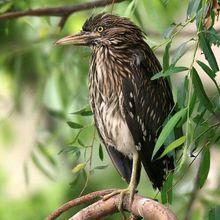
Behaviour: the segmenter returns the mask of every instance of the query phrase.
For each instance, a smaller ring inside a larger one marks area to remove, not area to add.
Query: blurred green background
[[[0,194],[0,219],[5,220],[43,219],[50,213],[62,204],[71,199],[78,197],[87,182],[83,194],[97,190],[108,188],[127,187],[113,167],[104,149],[100,147],[99,139],[96,134],[93,144],[94,129],[92,117],[87,110],[82,113],[71,114],[88,106],[88,71],[90,52],[89,48],[79,48],[71,46],[59,47],[54,45],[55,41],[64,36],[80,31],[81,27],[86,19],[93,14],[104,11],[111,12],[112,6],[73,13],[60,33],[57,28],[60,18],[54,17],[25,17],[13,20],[0,21]],[[160,44],[163,40],[163,32],[174,22],[184,21],[187,8],[187,1],[174,0],[170,1],[150,0],[140,0],[136,1],[127,1],[114,5],[113,13],[129,17],[148,34],[147,42],[152,46]],[[211,169],[207,185],[199,194],[194,208],[193,219],[205,219],[210,208],[220,204],[219,175],[220,164],[214,163],[215,169]],[[196,162],[174,188],[174,202],[171,208],[181,220],[186,212],[196,166]],[[8,10],[25,10],[29,8],[48,7],[77,4],[87,1],[67,0],[60,1],[56,0],[12,0],[8,1],[0,0],[0,14]],[[153,198],[156,194],[144,172],[139,187],[140,194]],[[193,25],[186,30],[185,34],[175,40],[172,50],[186,38],[190,37],[193,30]],[[189,62],[191,51],[189,47],[186,57],[180,61],[185,65]],[[218,160],[220,153],[218,147],[213,147],[214,154],[213,161]],[[205,88],[213,95],[212,86],[209,81],[205,78]],[[163,46],[156,51],[157,56],[161,62],[164,49]],[[83,126],[82,130],[73,126],[68,126],[67,121],[71,121]],[[58,218],[65,219],[78,210],[74,209]],[[179,86],[181,79],[174,77],[174,89]],[[91,155],[91,145],[93,146],[92,165],[88,160]],[[73,143],[75,136],[80,132],[78,141]],[[118,214],[108,219],[121,219]],[[77,164],[81,164],[81,169],[73,169]],[[86,173],[91,168],[90,174]]]

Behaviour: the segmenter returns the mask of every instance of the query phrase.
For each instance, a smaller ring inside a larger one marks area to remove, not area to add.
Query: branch
[[[0,15],[0,20],[14,19],[17,18],[27,16],[54,16],[61,17],[61,19],[58,25],[59,28],[62,29],[69,16],[73,13],[94,8],[103,7],[111,4],[118,3],[119,3],[126,0],[98,0],[90,2],[84,3],[83,3],[76,5],[69,6],[53,7],[44,8],[32,9],[24,11],[16,11],[8,12],[1,14]]]
[[[69,15],[75,12],[80,11],[86,10],[99,7],[103,7],[107,5],[109,5],[113,3],[113,0],[97,0],[91,2],[83,3],[76,5],[69,6],[53,7],[44,8],[32,9],[24,11],[20,11],[8,12],[0,15],[0,20],[12,19],[20,17],[29,16],[56,16],[61,17]],[[118,3],[126,0],[115,0],[114,3]]]
[[[170,209],[159,203],[151,199],[145,198],[139,195],[135,195],[134,198],[133,203],[131,207],[129,205],[129,200],[128,195],[124,197],[123,205],[123,209],[131,213],[136,216],[141,217],[152,220],[177,220],[177,218]],[[101,199],[89,206],[83,209],[69,219],[70,220],[87,220],[100,219],[109,215],[119,212],[117,206],[119,203],[120,195],[116,195],[105,201]],[[105,190],[94,192],[79,198],[73,200],[65,204],[59,208],[46,219],[48,220],[53,220],[55,219],[64,212],[73,207],[90,201],[98,197],[103,196],[113,191],[115,191],[113,189]]]

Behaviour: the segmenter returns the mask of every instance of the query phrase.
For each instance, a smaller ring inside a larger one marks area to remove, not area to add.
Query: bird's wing
[[[106,148],[109,155],[116,169],[123,179],[128,183],[130,182],[130,180],[132,172],[132,160],[125,156],[121,153],[114,147],[112,146],[108,146],[107,144]]]
[[[147,54],[137,52],[135,63],[130,66],[132,73],[129,77],[123,79],[123,85],[122,89],[124,100],[123,107],[126,121],[132,135],[142,163],[154,187],[161,188],[164,180],[165,180],[167,170],[173,168],[173,159],[166,156],[162,159],[154,160],[151,159],[154,148],[158,135],[159,135],[164,121],[172,109],[173,105],[170,89],[167,82],[162,79],[153,81],[150,79],[154,73],[159,72],[161,68],[159,63],[149,47],[147,49]]]

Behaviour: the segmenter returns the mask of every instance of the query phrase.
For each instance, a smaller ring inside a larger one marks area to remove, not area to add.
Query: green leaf
[[[209,211],[209,216],[208,220],[219,220],[220,218],[220,206],[217,206],[213,208]]]
[[[199,76],[195,68],[193,67],[191,71],[192,76],[192,80],[194,87],[195,92],[203,105],[211,112],[213,112],[213,106],[206,93],[204,89],[203,85]]]
[[[197,97],[195,93],[193,93],[189,104],[189,118],[193,112],[196,102]]]
[[[47,160],[51,165],[55,166],[57,165],[55,160],[52,156],[47,147],[41,143],[39,143],[38,142],[37,147],[41,153]]]
[[[88,106],[86,107],[85,107],[82,109],[72,113],[71,114],[81,115],[82,116],[88,116],[93,115],[93,114],[89,106]]]
[[[132,0],[129,4],[127,8],[126,7],[125,16],[128,17],[133,14],[136,6],[137,1],[136,0]]]
[[[83,128],[83,125],[81,125],[77,123],[69,121],[67,121],[67,123],[71,128],[75,129],[79,129]]]
[[[186,136],[183,136],[174,141],[172,143],[167,146],[161,155],[158,159],[162,158],[163,157],[168,154],[168,153],[172,151],[183,144],[185,142],[186,138]]]
[[[14,3],[13,2],[9,2],[4,4],[2,5],[4,6],[0,6],[0,14],[4,13],[10,9]]]
[[[53,176],[46,170],[48,169],[45,169],[45,168],[34,153],[32,153],[31,156],[32,161],[39,170],[47,177],[52,180],[54,180]]]
[[[220,36],[216,30],[212,27],[211,30],[210,28],[208,32],[207,30],[207,39],[209,42],[211,46],[212,44],[217,46],[218,48],[220,45]]]
[[[201,165],[199,169],[199,176],[198,187],[201,188],[203,187],[205,183],[208,176],[209,171],[210,167],[210,151],[211,150],[207,149],[203,152],[202,156],[201,161],[202,159]]]
[[[97,166],[93,168],[97,170],[98,169],[99,170],[104,169],[108,167],[108,165],[105,165],[101,166]]]
[[[211,79],[215,78],[216,75],[214,71],[211,69],[204,63],[198,60],[197,61],[197,62],[203,70]]]
[[[214,83],[220,95],[220,89],[218,84],[216,80],[215,79],[216,75],[214,71],[211,69],[204,63],[198,60],[197,61],[197,62],[203,70],[211,79]]]
[[[65,153],[63,152],[67,153],[71,152],[73,154],[80,152],[79,147],[75,146],[69,146],[65,147],[58,152],[58,154]]]
[[[50,109],[47,109],[48,113],[52,116],[56,118],[63,119],[67,118],[66,117],[64,112],[63,114],[63,112]]]
[[[188,5],[187,12],[187,16],[189,17],[193,17],[195,15],[199,8],[201,0],[190,0]]]
[[[86,145],[80,140],[82,139],[78,139],[79,146],[80,144],[82,147],[86,147]]]
[[[188,68],[186,67],[178,67],[170,66],[170,68],[164,72],[162,71],[154,75],[151,79],[152,80],[158,79],[158,78],[162,77],[166,77],[171,75],[172,74],[182,72],[188,70]]]
[[[77,173],[84,169],[86,165],[86,163],[81,163],[77,165],[72,169],[73,174],[74,173]]]
[[[81,116],[89,116],[93,115],[93,112],[90,110],[86,111],[85,111],[81,113]]]
[[[99,146],[99,157],[102,162],[103,160],[104,157],[103,156],[103,151],[101,143]]]
[[[183,43],[175,50],[175,51],[171,61],[171,63],[174,67],[175,66],[179,59],[186,53],[187,49],[186,44],[187,46],[188,41]]]
[[[169,203],[170,204],[172,203],[173,195],[172,187],[173,179],[173,173],[169,173],[168,177],[167,177],[166,181],[165,181],[161,191],[161,199],[163,204]]]
[[[169,50],[171,45],[171,41],[169,41],[166,46],[165,51],[163,57],[163,72],[167,70],[169,67]]]
[[[25,180],[25,184],[28,185],[29,185],[29,171],[28,166],[26,160],[23,165],[23,169]]]
[[[163,36],[165,39],[169,39],[172,35],[176,27],[176,24],[173,24],[167,28],[163,34]]]
[[[170,0],[160,0],[161,4],[165,7],[166,7],[169,1]]]
[[[219,68],[214,54],[203,32],[200,32],[198,36],[199,36],[199,43],[201,48],[204,53],[206,59],[209,63],[210,66],[214,72],[220,71],[219,70]]]
[[[169,135],[173,130],[175,126],[179,121],[182,117],[184,117],[187,111],[186,107],[185,109],[183,109],[174,114],[166,124],[162,130],[159,136],[154,149],[152,156],[153,159],[154,157],[158,151],[164,143],[167,138]]]

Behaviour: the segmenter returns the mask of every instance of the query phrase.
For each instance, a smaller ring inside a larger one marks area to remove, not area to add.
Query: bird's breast
[[[91,61],[90,72],[89,77],[90,75],[90,86],[89,86],[91,106],[93,111],[96,123],[96,126],[105,144],[113,146],[119,151],[126,155],[131,156],[136,150],[134,142],[131,133],[125,120],[122,104],[123,102],[122,89],[120,83],[116,85],[120,79],[114,69],[113,64],[103,60],[105,57],[102,52],[101,54]]]
[[[119,151],[128,156],[132,156],[132,154],[137,151],[136,150],[133,138],[126,122],[124,119],[123,113],[121,108],[120,107],[120,101],[117,101],[121,98],[116,96],[114,101],[111,104],[103,102],[95,104],[94,109],[94,116],[96,119],[96,125],[105,143],[109,145],[113,146]]]

